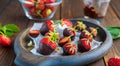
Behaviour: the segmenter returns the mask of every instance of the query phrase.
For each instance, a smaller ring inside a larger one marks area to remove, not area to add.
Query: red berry
[[[64,37],[59,40],[59,44],[61,47],[67,43],[71,42],[71,38],[69,37]]]
[[[118,58],[110,58],[108,61],[108,66],[120,66],[120,59]]]
[[[88,40],[90,39],[84,38],[80,40],[78,44],[78,51],[82,52],[89,51],[91,48],[91,42]]]
[[[49,46],[49,47],[53,47],[51,48],[55,50],[57,46],[55,42],[53,42],[48,38],[47,37],[42,39],[41,40],[40,42]]]
[[[56,1],[54,0],[46,0],[45,4],[46,3],[47,4],[54,3]]]
[[[49,38],[50,37],[45,37],[41,39],[40,42],[38,50],[38,52],[44,55],[50,55],[54,50],[55,52],[55,50],[57,47],[56,42],[52,42]]]
[[[68,19],[64,19],[66,18],[62,19],[62,24],[64,24],[70,27],[72,27],[72,22]]]
[[[39,4],[36,8],[39,10],[43,10],[45,7],[45,5],[43,4]]]
[[[40,29],[42,35],[44,35],[50,31],[54,31],[55,29],[53,25],[55,23],[51,20],[49,20],[45,22]]]
[[[89,31],[91,32],[94,37],[96,37],[98,33],[97,31],[98,30],[93,27],[89,27]]]
[[[86,30],[84,30],[81,32],[80,39],[84,38],[88,38],[91,42],[93,40],[93,36]]]
[[[52,12],[53,11],[49,8],[44,8],[46,9],[42,10],[41,15],[44,17],[48,17]]]
[[[70,43],[66,44],[63,46],[64,53],[67,55],[75,55],[77,52],[77,48],[75,44],[68,44]]]
[[[71,40],[75,40],[74,39],[76,35],[75,30],[72,28],[65,28],[63,32],[63,35],[66,36],[71,36]]]
[[[0,35],[0,45],[3,46],[10,46],[12,42],[10,38],[10,37],[4,35]]]
[[[43,5],[45,2],[44,0],[38,0],[39,4]]]
[[[40,42],[45,44],[49,44],[50,41],[49,38],[42,38]]]
[[[31,8],[33,9],[30,9],[29,14],[31,15],[35,15],[37,11],[35,8]]]
[[[47,23],[47,27],[52,31],[54,31],[54,26],[52,25],[55,23],[51,20],[49,20],[45,23]]]
[[[33,3],[33,0],[25,0],[32,3],[31,4],[27,3],[24,4],[25,7],[27,8],[30,9],[34,7],[34,3]],[[33,4],[32,4],[33,3]]]
[[[56,6],[45,6],[48,8],[52,10],[53,12],[56,8]]]

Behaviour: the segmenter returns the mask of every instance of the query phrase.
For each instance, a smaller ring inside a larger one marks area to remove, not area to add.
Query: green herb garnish
[[[109,27],[111,26],[105,28],[111,33],[113,39],[117,39],[120,38],[120,27],[111,27],[113,26]]]
[[[8,36],[12,36],[14,33],[19,31],[19,28],[14,24],[7,24],[3,26],[2,25],[1,23],[0,25],[0,33]]]

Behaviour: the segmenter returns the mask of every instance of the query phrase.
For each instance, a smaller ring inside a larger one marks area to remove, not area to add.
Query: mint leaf
[[[105,28],[111,33],[113,39],[117,39],[120,38],[120,27],[109,27],[111,26]]]
[[[8,36],[12,36],[14,33],[19,31],[19,28],[14,24],[7,24],[3,26],[2,25],[1,23],[0,26],[0,34],[3,34]]]
[[[14,32],[18,32],[19,30],[19,28],[14,24],[8,24],[3,27],[6,28],[6,31]]]
[[[6,31],[5,35],[10,36],[11,36],[15,33],[14,32],[10,32]]]

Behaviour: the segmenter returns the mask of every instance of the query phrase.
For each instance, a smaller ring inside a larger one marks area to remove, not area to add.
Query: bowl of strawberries
[[[29,19],[38,20],[46,20],[51,19],[54,15],[58,7],[62,2],[62,0],[19,0],[19,1],[21,4],[23,8],[25,14]]]
[[[34,24],[34,25],[26,29],[18,35],[15,41],[14,48],[16,55],[15,61],[14,61],[16,65],[21,66],[60,66],[83,66],[87,64],[91,63],[101,58],[108,52],[112,45],[112,38],[109,32],[104,28],[103,27],[92,20],[93,21],[83,19],[77,20],[62,19],[60,20],[47,20],[46,22]]]

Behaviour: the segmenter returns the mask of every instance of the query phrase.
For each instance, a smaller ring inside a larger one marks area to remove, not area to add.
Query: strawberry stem
[[[1,30],[0,33],[0,34],[5,35]]]

